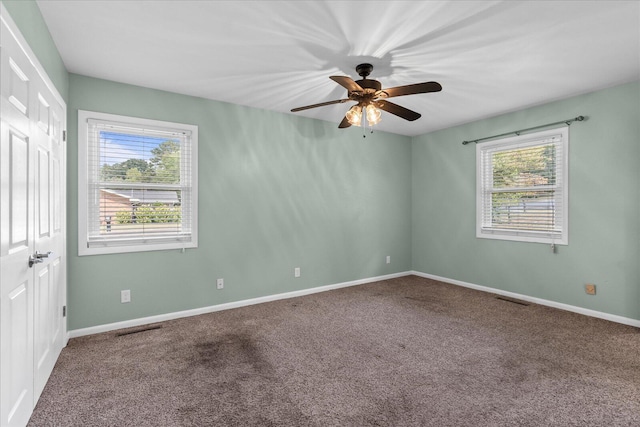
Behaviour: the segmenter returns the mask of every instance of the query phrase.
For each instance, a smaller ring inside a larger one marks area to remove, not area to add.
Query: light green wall
[[[416,137],[412,146],[412,267],[417,271],[640,320],[640,83],[636,82]],[[556,254],[551,253],[549,245],[475,238],[475,148],[473,144],[462,146],[463,141],[571,118],[580,115],[588,116],[588,120],[570,125],[569,246],[560,246]],[[584,283],[596,283],[597,296],[585,295]]]
[[[70,74],[68,173],[69,330],[114,322],[405,271],[411,268],[410,242],[411,140],[407,137],[377,132],[364,138],[360,128],[338,130],[337,124],[137,87]],[[199,125],[199,248],[181,254],[178,250],[128,254],[77,257],[77,113],[80,109]],[[121,289],[131,289],[132,302],[124,305],[119,302]],[[225,278],[225,290],[215,290],[215,279]],[[293,278],[294,267],[301,267],[302,277]],[[390,255],[393,263],[385,264],[385,255]]]
[[[50,34],[39,9],[35,1],[31,0],[2,0],[2,4],[5,6],[11,17],[17,26],[50,78],[65,101],[68,101],[69,80],[69,76],[67,71]]]

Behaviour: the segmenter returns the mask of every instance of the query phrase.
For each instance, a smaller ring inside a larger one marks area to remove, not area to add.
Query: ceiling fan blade
[[[385,100],[380,100],[375,102],[375,106],[383,110],[409,121],[414,121],[421,117],[421,114]]]
[[[351,126],[351,122],[350,124],[346,117],[345,116],[339,125],[339,128],[347,128]]]
[[[291,112],[296,112],[313,108],[329,105],[341,103],[343,103],[350,100],[348,99],[342,99],[338,100],[330,101],[327,102],[310,105],[296,108],[292,109]]]
[[[377,92],[376,96],[384,97],[388,98],[393,97],[432,92],[437,92],[442,90],[442,86],[436,82],[427,82],[383,89]]]
[[[356,91],[357,92],[362,92],[365,90],[351,78],[346,76],[331,76],[330,78],[339,84],[344,87],[350,92]]]

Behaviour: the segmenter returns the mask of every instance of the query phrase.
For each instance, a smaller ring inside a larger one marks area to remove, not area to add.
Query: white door
[[[49,89],[49,85],[38,71],[37,61],[30,61],[31,52],[6,13],[2,5],[0,44],[0,321],[0,426],[25,426],[58,355],[66,340],[66,326],[61,314],[66,296],[64,223],[65,143],[61,137],[66,118],[66,108]],[[29,258],[37,252],[43,253],[54,252],[50,258],[42,258],[43,262],[30,265]]]

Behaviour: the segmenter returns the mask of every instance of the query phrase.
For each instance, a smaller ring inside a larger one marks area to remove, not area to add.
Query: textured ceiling
[[[87,1],[39,0],[38,5],[69,72],[163,90],[330,121],[339,124],[349,104],[338,104],[295,113],[288,113],[292,108],[346,97],[346,90],[328,78],[332,75],[348,75],[358,80],[354,66],[365,61],[375,65],[371,78],[380,80],[384,88],[433,80],[443,85],[443,92],[397,97],[394,102],[423,114],[416,122],[408,122],[384,112],[378,129],[404,135],[416,135],[631,81],[640,79],[640,1],[308,1]]]

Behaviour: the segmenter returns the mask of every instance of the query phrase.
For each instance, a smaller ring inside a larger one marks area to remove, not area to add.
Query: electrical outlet
[[[294,269],[294,277],[300,277],[301,273],[300,268],[298,267]]]
[[[224,279],[222,278],[218,278],[216,284],[218,290],[219,288],[219,290],[224,288]]]
[[[131,295],[130,290],[121,290],[121,303],[127,303],[131,302]]]
[[[590,295],[595,295],[596,293],[596,285],[594,284],[585,284],[585,292]]]
[[[386,256],[386,264],[390,264],[391,260],[391,258],[388,254],[388,256]]]

